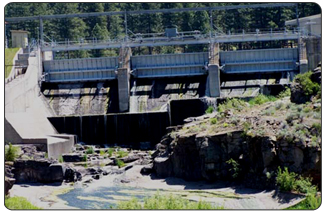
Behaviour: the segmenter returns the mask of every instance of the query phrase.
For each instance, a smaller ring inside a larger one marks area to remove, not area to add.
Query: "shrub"
[[[161,195],[158,193],[153,196],[148,198],[144,198],[144,203],[142,204],[135,198],[125,202],[119,202],[117,206],[118,209],[139,209],[160,210],[170,210],[191,209],[225,209],[222,207],[214,207],[209,203],[203,201],[195,202],[190,201],[182,198],[178,196],[171,195],[165,196],[167,195]]]
[[[82,158],[82,161],[85,162],[87,161],[87,154],[84,154]]]
[[[105,151],[104,150],[100,150],[99,154],[102,156],[105,155]]]
[[[319,135],[320,133],[321,135],[321,128],[322,130],[321,123],[313,123],[312,126],[312,128],[315,128]]]
[[[287,88],[286,89],[278,94],[277,97],[278,98],[290,97],[291,96],[291,92],[290,88],[285,87]]]
[[[134,197],[130,200],[126,201],[122,201],[118,202],[117,207],[117,209],[130,210],[143,209],[143,208],[141,204],[138,200],[138,199]]]
[[[212,106],[209,106],[206,110],[205,112],[206,114],[213,113],[214,109]]]
[[[219,112],[223,112],[228,109],[232,109],[240,111],[244,109],[246,106],[246,102],[245,102],[242,100],[235,98],[231,99],[227,99],[224,103],[218,105],[218,110]]]
[[[11,197],[9,198],[5,198],[5,205],[8,209],[13,210],[22,210],[39,209],[43,209],[38,207],[37,207],[33,205],[23,197]]]
[[[117,157],[120,158],[128,156],[128,152],[120,150],[117,152]]]
[[[276,111],[275,112],[275,108],[271,107],[267,109],[260,114],[264,115],[268,115],[266,116],[274,115]]]
[[[296,179],[297,175],[293,172],[289,173],[289,172],[287,167],[285,167],[283,172],[280,167],[278,167],[277,178],[276,177],[276,182],[279,187],[280,190],[283,191],[289,191],[289,192],[296,189]]]
[[[109,147],[108,152],[109,157],[112,157],[112,155],[115,150],[114,148],[110,148]]]
[[[273,96],[268,96],[261,94],[259,94],[259,95],[255,97],[250,100],[249,99],[249,104],[253,106],[254,105],[260,105],[266,103],[266,102],[275,101],[277,100],[277,98]]]
[[[89,147],[86,151],[85,153],[88,154],[93,154],[94,152],[93,148],[91,147]]]
[[[232,174],[233,179],[236,179],[239,175],[240,170],[239,163],[233,159],[232,158],[227,161],[225,162],[228,164],[232,166],[233,167],[228,170],[233,173]]]
[[[63,157],[61,156],[59,156],[58,161],[59,163],[63,163],[64,161]]]
[[[217,118],[211,118],[210,121],[210,123],[214,125],[215,124],[217,124]]]
[[[306,199],[295,205],[288,208],[286,209],[293,210],[314,210],[319,208],[321,204],[321,196],[317,197],[314,195],[308,195],[310,196],[306,196]]]
[[[287,123],[290,123],[294,120],[302,118],[301,117],[301,113],[297,112],[292,112],[287,115],[285,121],[286,119]]]
[[[10,142],[9,145],[6,149],[5,147],[5,161],[13,161],[17,158],[19,150],[19,147],[15,146],[13,146]]]
[[[312,185],[311,180],[313,179],[306,177],[308,178],[301,177],[300,176],[298,180],[296,180],[296,190],[299,192],[309,195],[316,195],[317,190],[316,186]]]
[[[295,82],[299,83],[301,86],[303,90],[303,93],[308,96],[313,95],[319,94],[317,93],[320,92],[321,88],[319,84],[315,82],[314,83],[311,79],[312,72],[310,71],[309,71],[303,74],[298,74],[295,78]]]
[[[117,166],[120,168],[124,167],[125,165],[125,163],[121,160],[117,159],[116,162]]]
[[[282,139],[288,141],[288,142],[292,142],[294,137],[293,132],[289,129],[284,128],[282,129],[278,132],[276,136],[278,140]]]

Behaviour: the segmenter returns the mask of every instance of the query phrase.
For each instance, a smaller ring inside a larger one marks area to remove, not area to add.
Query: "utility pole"
[[[213,29],[213,18],[212,14],[213,10],[208,11],[210,12],[210,37],[212,37]]]
[[[43,21],[41,17],[39,18],[40,24],[40,44],[42,47],[44,39],[43,30]]]
[[[128,33],[127,18],[127,11],[125,11],[124,16],[125,31],[125,40],[127,43],[128,39]]]

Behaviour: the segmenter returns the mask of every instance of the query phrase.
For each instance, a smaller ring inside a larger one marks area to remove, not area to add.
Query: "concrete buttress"
[[[209,55],[208,74],[208,78],[207,78],[209,86],[209,93],[211,97],[219,97],[220,95],[220,80],[219,61],[219,43],[211,43],[209,46]]]

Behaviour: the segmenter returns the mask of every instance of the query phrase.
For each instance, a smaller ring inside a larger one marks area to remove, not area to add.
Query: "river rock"
[[[92,178],[96,180],[98,180],[102,177],[101,176],[100,174],[95,174],[97,175],[93,175]]]
[[[73,182],[80,181],[82,180],[82,176],[81,173],[70,167],[67,167],[65,172],[64,179],[67,182]]]
[[[82,162],[84,157],[84,155],[82,154],[74,153],[70,153],[68,154],[64,154],[62,155],[64,162]]]
[[[305,94],[304,90],[303,90],[301,85],[298,83],[292,83],[291,88],[291,96],[290,98],[291,102],[299,104],[303,104],[307,102],[308,101],[310,101],[311,97],[311,96]]]
[[[13,186],[15,182],[15,179],[14,178],[6,177],[5,175],[5,195],[9,195],[9,191]]]
[[[148,175],[152,173],[153,173],[154,168],[153,170],[153,164],[152,163],[147,165],[146,165],[143,167],[142,168],[140,172],[142,175]]]

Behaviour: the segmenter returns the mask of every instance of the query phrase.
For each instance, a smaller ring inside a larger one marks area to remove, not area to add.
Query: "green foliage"
[[[82,161],[85,162],[87,161],[87,154],[84,154],[82,158]]]
[[[296,189],[296,180],[297,174],[296,174],[293,172],[289,173],[288,169],[286,166],[282,172],[282,170],[279,166],[278,168],[277,176],[276,181],[276,182],[279,187],[280,190],[283,191],[289,191],[289,192]]]
[[[312,128],[315,128],[318,134],[321,134],[321,128],[322,130],[321,123],[313,123],[312,126]]]
[[[274,107],[271,107],[267,109],[260,114],[270,116],[271,114],[271,116],[275,114],[276,111]]]
[[[212,118],[211,117],[210,122],[212,125],[217,124],[217,120],[218,122],[217,118]]]
[[[7,78],[10,74],[11,70],[13,66],[12,67],[13,63],[13,59],[15,55],[19,49],[20,48],[6,48],[5,51],[5,78]]]
[[[290,192],[291,191],[295,191],[306,194],[307,196],[316,195],[317,190],[316,186],[312,185],[311,180],[311,178],[306,178],[299,176],[295,173],[293,172],[289,172],[287,167],[285,167],[283,171],[279,166],[278,169],[276,181],[276,182],[279,187],[280,191],[286,191]]]
[[[228,109],[232,109],[240,111],[244,109],[246,106],[246,102],[245,102],[242,100],[235,98],[231,98],[233,99],[228,99],[223,103],[218,105],[218,110],[219,112],[223,112],[227,110]]]
[[[12,197],[8,198],[5,198],[5,205],[8,209],[13,210],[36,210],[43,209],[38,207],[37,207],[31,204],[26,198],[22,197]]]
[[[317,191],[317,187],[311,184],[311,178],[307,178],[299,177],[295,182],[295,190],[301,193],[307,194],[306,195],[306,199],[296,205],[288,208],[286,209],[309,209],[313,210],[318,208],[321,204],[321,197],[316,195]]]
[[[287,114],[285,121],[286,119],[287,123],[290,123],[294,120],[300,119],[302,116],[303,115],[299,112],[295,112],[293,111],[289,113],[288,112],[288,116]]]
[[[61,156],[59,156],[58,161],[59,163],[63,163],[64,161],[63,157]]]
[[[138,200],[138,199],[134,197],[130,200],[126,201],[122,201],[118,202],[117,209],[128,210],[134,210],[143,209],[142,206],[142,205]]]
[[[295,78],[295,82],[299,83],[302,87],[304,94],[308,96],[313,95],[317,95],[319,91],[320,93],[321,87],[318,83],[312,81],[311,78],[312,73],[313,72],[309,71],[303,74],[298,74]]]
[[[94,153],[94,149],[91,147],[88,148],[88,150],[87,148],[85,153],[88,154],[93,154]]]
[[[240,172],[240,166],[238,162],[231,158],[232,159],[230,159],[227,161],[225,162],[233,167],[228,170],[233,173],[232,175],[233,179],[235,179],[239,176]]]
[[[296,181],[296,191],[309,195],[316,195],[317,190],[316,186],[312,185],[311,178],[305,178],[300,176]]]
[[[110,148],[109,147],[108,152],[109,157],[112,157],[113,153],[114,151],[115,153],[115,149],[114,148]]]
[[[286,97],[290,97],[291,96],[291,92],[290,88],[286,88],[286,89],[278,94],[277,97],[278,98],[280,99]]]
[[[99,154],[102,156],[106,155],[105,154],[105,151],[104,150],[100,150]]]
[[[121,160],[117,159],[116,161],[116,165],[120,168],[124,167],[125,165],[125,163]]]
[[[141,204],[136,198],[134,198],[128,201],[124,202],[119,202],[117,206],[117,209],[136,209],[157,210],[178,210],[185,209],[183,210],[194,209],[198,210],[215,209],[225,209],[222,207],[214,207],[209,203],[203,201],[195,202],[184,199],[178,196],[171,195],[165,196],[167,195],[161,195],[158,193],[151,197],[149,197],[144,199],[144,203]]]
[[[117,150],[117,157],[120,158],[128,156],[128,152],[126,151],[119,150],[118,152]]]
[[[268,96],[261,94],[259,94],[259,95],[255,97],[250,100],[249,101],[248,103],[253,106],[254,105],[259,105],[263,104],[267,102],[272,102],[277,100],[277,98],[273,96]]]
[[[321,198],[322,197],[313,195],[309,195],[305,197],[307,198],[306,199],[295,205],[288,208],[286,209],[293,210],[315,210],[319,208],[321,204]]]
[[[210,106],[206,109],[205,113],[208,114],[213,112],[214,110],[215,109],[211,106]]]
[[[5,148],[5,161],[14,161],[17,157],[19,155],[17,155],[19,151],[19,147],[15,146],[14,146],[10,143],[9,142],[9,146]]]

